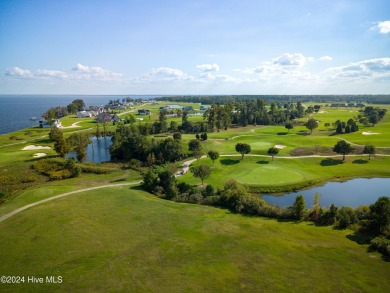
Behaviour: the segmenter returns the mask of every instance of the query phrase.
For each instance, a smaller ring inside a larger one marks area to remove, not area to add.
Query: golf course
[[[371,251],[364,236],[351,229],[337,229],[331,226],[320,226],[304,221],[286,221],[256,216],[247,216],[222,208],[170,201],[146,192],[140,185],[146,169],[133,167],[126,161],[115,161],[98,164],[86,162],[76,164],[83,170],[78,177],[60,180],[50,180],[31,166],[43,160],[61,162],[48,135],[50,130],[35,127],[0,136],[0,182],[6,195],[0,207],[0,271],[3,276],[22,276],[26,280],[17,284],[0,283],[0,292],[258,292],[390,292],[390,264],[379,252]],[[322,184],[328,181],[341,181],[353,178],[390,177],[390,117],[388,113],[377,125],[359,125],[359,132],[336,134],[332,123],[339,119],[345,121],[357,115],[358,109],[338,109],[322,106],[321,112],[309,114],[297,120],[295,127],[289,130],[280,125],[258,125],[238,126],[207,133],[207,139],[199,141],[204,155],[196,161],[189,150],[189,142],[195,139],[195,134],[182,133],[180,142],[186,157],[170,166],[178,172],[191,159],[190,169],[200,165],[210,166],[211,174],[204,182],[220,189],[231,178],[246,186],[254,193],[291,191]],[[63,119],[65,138],[74,133],[94,133],[96,125],[92,118],[82,119],[69,115]],[[123,117],[139,108],[152,110],[152,115],[136,125],[159,121],[158,108],[169,103],[162,101],[159,105],[145,104],[124,113]],[[344,159],[331,149],[340,141],[346,141],[355,149]],[[200,179],[193,176],[192,171],[176,177],[177,182],[201,188]],[[28,276],[38,278],[61,277],[61,283],[36,283],[27,281]],[[238,143],[250,144],[251,151],[243,156],[234,149]],[[318,119],[319,126],[311,133],[303,124],[310,118]],[[367,143],[376,146],[376,153],[369,158],[362,150]],[[212,150],[218,151],[220,157],[214,161],[205,155]],[[203,116],[190,116],[188,121],[195,123],[204,121]],[[268,154],[269,148],[277,146],[279,151],[273,158]],[[171,137],[172,133],[151,137],[157,141]],[[109,124],[108,130],[114,133],[118,125]],[[180,123],[180,118],[173,117],[166,120]],[[389,110],[389,105],[378,105]]]

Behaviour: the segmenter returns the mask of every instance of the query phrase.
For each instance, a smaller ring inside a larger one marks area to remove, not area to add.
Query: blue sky
[[[295,1],[215,0],[180,1],[86,0],[82,1],[0,0],[0,94],[390,94],[390,2],[386,0]]]

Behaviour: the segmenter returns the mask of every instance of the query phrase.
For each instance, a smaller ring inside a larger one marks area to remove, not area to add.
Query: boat
[[[36,121],[38,119],[35,117],[33,117],[29,119],[32,121]]]

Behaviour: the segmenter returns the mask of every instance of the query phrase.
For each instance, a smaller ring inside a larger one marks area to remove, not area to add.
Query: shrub
[[[377,237],[371,240],[369,248],[372,249],[376,250],[381,253],[387,256],[390,256],[390,240],[380,236],[381,237]]]

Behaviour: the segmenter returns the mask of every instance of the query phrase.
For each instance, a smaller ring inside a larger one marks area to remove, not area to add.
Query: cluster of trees
[[[368,125],[366,124],[371,123],[373,127],[376,124],[383,118],[387,111],[387,109],[382,109],[378,107],[375,108],[371,106],[366,106],[368,107],[365,107],[362,114],[358,115],[359,122],[365,124],[363,125]]]
[[[56,127],[52,127],[49,133],[49,137],[54,143],[54,149],[59,156],[64,157],[68,153],[74,151],[76,152],[76,157],[79,162],[83,162],[86,159],[87,155],[86,149],[88,144],[91,142],[89,135],[85,133],[74,133],[70,135],[67,139],[65,139],[61,130]]]
[[[283,125],[290,120],[303,117],[306,113],[304,107],[300,101],[293,103],[288,102],[283,105],[282,103],[272,101],[268,108],[267,101],[262,99],[237,101],[235,103],[229,101],[223,105],[219,104],[212,104],[210,108],[206,110],[203,117],[207,122],[208,129],[211,131],[223,129],[227,129],[232,123],[240,126],[255,125],[259,124],[266,125]]]
[[[337,121],[333,123],[333,127],[336,129],[336,133],[338,134],[347,133],[351,133],[355,132],[359,130],[359,128],[355,120],[351,118],[346,122],[346,123],[342,121],[338,120]]]
[[[66,106],[56,106],[49,109],[44,113],[42,115],[47,121],[51,122],[52,120],[60,118],[65,116],[69,114],[75,114],[77,111],[81,111],[85,109],[85,105],[83,100],[81,99],[76,99],[68,105]]]
[[[142,127],[135,125],[119,125],[116,130],[112,138],[112,144],[110,148],[110,152],[112,160],[127,160],[136,159],[142,162],[146,163],[146,165],[151,166],[155,164],[163,164],[169,162],[174,162],[183,159],[185,155],[184,156],[180,139],[171,139],[173,138],[159,139],[151,138],[141,133],[140,131]]]

